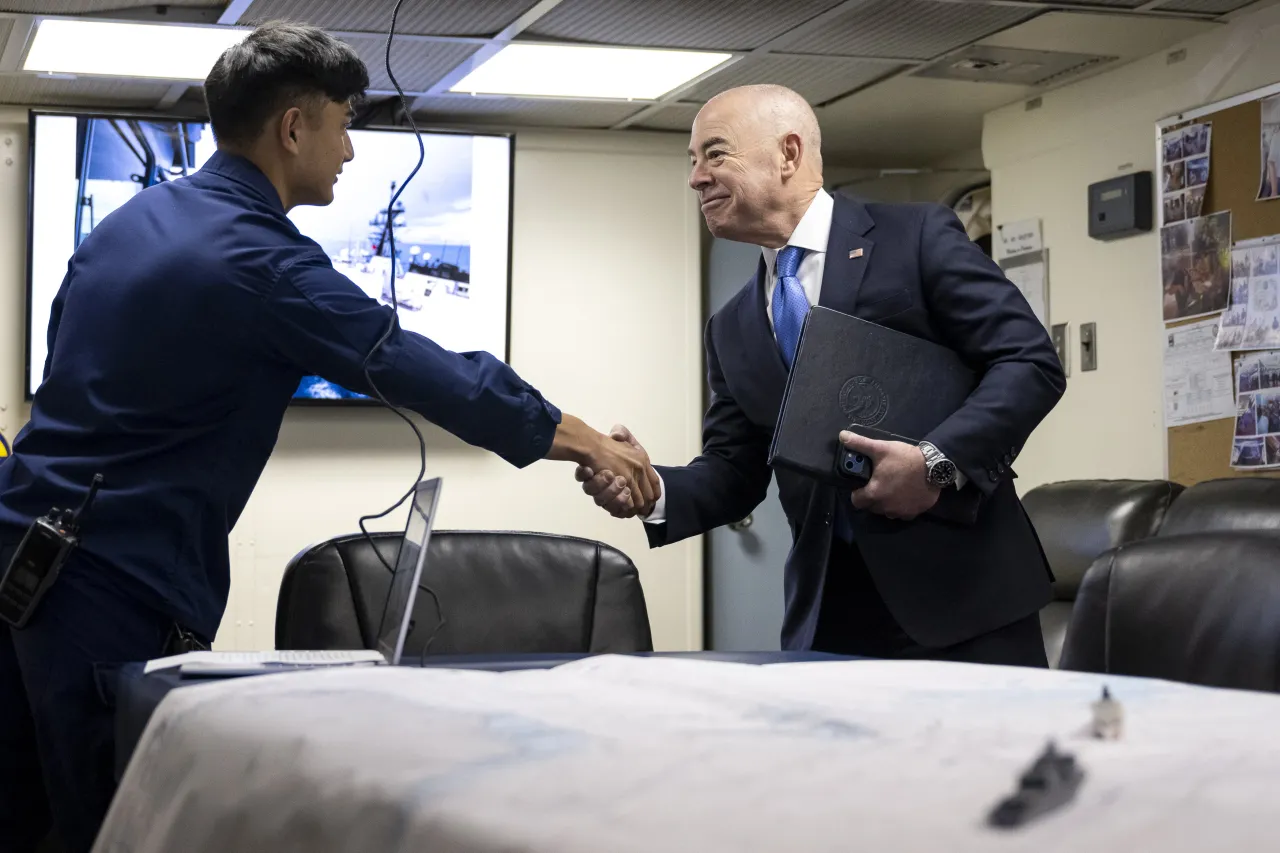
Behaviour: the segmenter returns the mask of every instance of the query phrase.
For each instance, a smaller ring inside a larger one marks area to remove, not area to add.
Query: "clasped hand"
[[[877,441],[843,430],[838,437],[844,447],[870,458],[872,462],[872,476],[866,485],[852,492],[851,500],[854,507],[899,520],[911,520],[932,508],[938,500],[941,490],[928,482],[924,455],[918,447],[900,441]]]
[[[942,491],[928,482],[924,457],[919,448],[902,442],[874,440],[846,431],[838,437],[845,447],[872,459],[872,476],[866,485],[852,492],[851,501],[855,508],[899,520],[911,520],[933,508]],[[643,477],[625,473],[624,463],[602,459],[577,466],[575,474],[585,493],[616,518],[647,517],[661,492],[661,481],[651,467],[646,452],[626,426],[615,425],[609,433],[620,455],[629,449],[643,461]],[[630,485],[638,481],[639,496]]]
[[[609,435],[618,446],[620,452],[624,449],[642,456],[646,468],[645,475],[640,481],[640,496],[629,486],[629,478],[619,473],[619,469],[606,461],[578,466],[575,473],[576,479],[583,484],[583,491],[594,499],[595,503],[617,518],[646,517],[652,512],[654,503],[661,494],[661,480],[649,464],[647,453],[627,427],[615,424]]]

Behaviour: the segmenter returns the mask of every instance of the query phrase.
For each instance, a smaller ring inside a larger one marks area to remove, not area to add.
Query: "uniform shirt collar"
[[[254,191],[283,213],[285,209],[276,189],[264,173],[252,162],[246,158],[219,150],[214,153],[201,169],[244,185]]]

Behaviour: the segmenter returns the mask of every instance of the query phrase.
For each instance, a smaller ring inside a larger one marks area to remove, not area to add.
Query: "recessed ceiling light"
[[[243,28],[133,23],[55,18],[40,20],[23,66],[24,70],[34,72],[203,81],[223,51],[242,40],[250,30]]]
[[[451,88],[452,92],[520,96],[650,100],[655,99],[731,59],[731,53],[610,47],[511,43],[476,68]]]

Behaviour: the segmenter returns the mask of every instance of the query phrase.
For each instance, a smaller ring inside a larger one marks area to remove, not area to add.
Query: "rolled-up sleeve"
[[[545,457],[549,451],[562,413],[504,363],[487,352],[455,353],[425,337],[397,326],[368,363],[368,375],[388,402],[412,410],[470,444],[490,450],[519,468]],[[321,256],[307,256],[285,267],[267,297],[263,335],[269,351],[308,375],[316,375],[357,393],[375,396],[365,372],[365,358],[392,322],[393,309],[369,297]]]

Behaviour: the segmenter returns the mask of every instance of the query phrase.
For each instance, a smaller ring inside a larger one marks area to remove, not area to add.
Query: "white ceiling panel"
[[[980,40],[979,44],[1020,49],[1113,55],[1127,60],[1146,56],[1221,25],[1213,22],[1165,17],[1147,17],[1123,15],[1051,12],[999,33]]]

